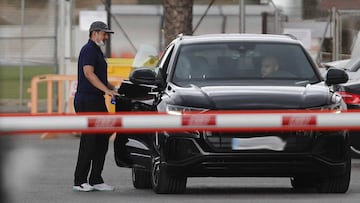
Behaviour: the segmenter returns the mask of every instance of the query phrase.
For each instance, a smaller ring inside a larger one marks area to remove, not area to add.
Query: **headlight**
[[[333,94],[332,94],[329,100],[329,104],[323,106],[312,108],[309,109],[311,110],[339,110],[337,111],[345,110],[348,108],[342,99],[341,95],[335,93]]]
[[[334,104],[339,104],[341,102],[342,96],[336,93],[332,94],[332,95],[330,99],[330,102]]]
[[[178,115],[182,113],[182,112],[186,112],[193,111],[201,113],[208,111],[208,109],[200,108],[191,107],[175,105],[167,104],[166,107],[166,112],[170,114],[174,114]]]
[[[341,94],[336,93],[332,94],[332,95],[330,99],[330,102],[331,104],[325,107],[328,107],[324,109],[335,110],[339,110],[339,111],[343,110],[347,110],[347,108],[346,104],[342,98]]]
[[[341,103],[337,103],[339,104],[334,104],[321,106],[319,107],[309,108],[309,110],[336,110],[340,111],[342,110],[346,110],[346,105],[344,108],[342,104],[341,106]]]

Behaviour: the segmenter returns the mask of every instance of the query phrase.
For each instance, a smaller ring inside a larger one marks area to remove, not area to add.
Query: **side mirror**
[[[348,76],[346,72],[344,70],[340,69],[333,68],[329,68],[326,74],[325,84],[326,83],[328,85],[334,85],[338,84],[345,83],[347,82],[349,77]]]
[[[145,68],[140,68],[142,69],[136,69],[130,73],[129,79],[132,83],[136,84],[140,84],[155,85],[157,84],[156,79],[156,75],[154,70]]]

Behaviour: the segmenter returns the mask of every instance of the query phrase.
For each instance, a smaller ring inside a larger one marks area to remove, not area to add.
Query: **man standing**
[[[100,21],[96,21],[91,24],[89,31],[89,40],[82,48],[79,55],[78,64],[78,80],[77,91],[75,95],[74,102],[75,112],[107,112],[104,95],[110,95],[111,97],[119,95],[114,89],[114,87],[107,81],[107,65],[101,48],[105,46],[105,42],[109,37],[109,35],[115,32],[110,30],[106,24]],[[85,192],[94,190],[103,191],[110,191],[114,190],[114,187],[106,184],[101,176],[108,147],[110,134],[95,134],[85,133],[81,135],[77,162],[74,177],[74,183],[73,190],[76,191],[86,191]]]

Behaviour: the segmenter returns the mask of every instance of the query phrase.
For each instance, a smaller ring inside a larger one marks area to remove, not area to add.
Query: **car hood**
[[[317,107],[327,104],[329,101],[329,89],[321,85],[294,86],[288,87],[290,86],[206,86],[200,87],[193,85],[186,88],[179,88],[179,87],[172,89],[171,98],[173,104],[187,106],[217,110],[230,110],[253,109],[299,109]]]

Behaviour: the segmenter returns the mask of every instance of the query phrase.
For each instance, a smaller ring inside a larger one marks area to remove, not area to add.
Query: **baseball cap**
[[[103,31],[107,33],[114,33],[113,31],[108,28],[108,27],[104,22],[100,21],[96,21],[94,22],[90,25],[89,32],[96,31]]]

